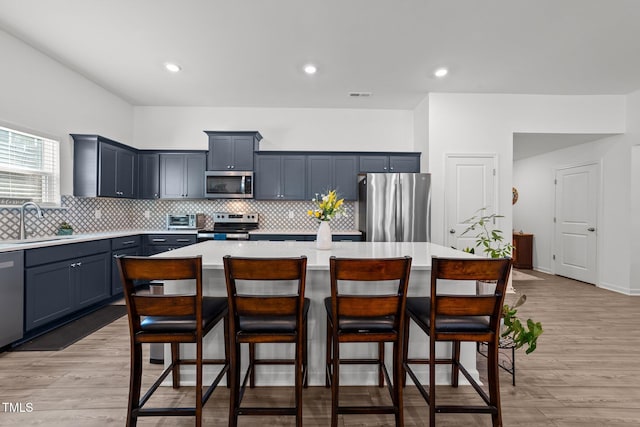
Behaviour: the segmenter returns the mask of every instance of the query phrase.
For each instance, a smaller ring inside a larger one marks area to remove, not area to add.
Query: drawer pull
[[[166,239],[162,238],[153,238],[152,241],[155,242],[166,242]]]
[[[182,243],[187,242],[187,243],[192,241],[189,239],[176,239],[176,241]]]
[[[135,240],[130,240],[132,241],[126,241],[121,244],[126,245],[134,244],[135,242]]]

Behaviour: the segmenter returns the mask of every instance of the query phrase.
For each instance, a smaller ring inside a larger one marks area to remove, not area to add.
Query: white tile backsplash
[[[37,218],[31,209],[27,211],[25,222],[28,236],[38,237],[56,234],[59,224],[65,221],[72,225],[75,233],[84,233],[117,230],[138,229],[160,230],[166,228],[166,213],[204,213],[206,217],[206,229],[213,226],[212,213],[217,212],[256,212],[260,214],[260,228],[266,230],[315,230],[318,226],[317,221],[307,216],[307,211],[313,208],[312,201],[273,201],[239,200],[136,200],[105,198],[82,198],[70,196],[62,196],[61,208],[43,210],[45,218]],[[0,240],[19,238],[19,208],[0,208]],[[331,223],[332,230],[355,230],[355,202],[345,202],[345,214],[339,218],[334,218]]]

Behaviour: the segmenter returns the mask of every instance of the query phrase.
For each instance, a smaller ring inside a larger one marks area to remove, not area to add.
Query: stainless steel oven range
[[[258,228],[259,224],[259,213],[231,213],[220,212],[212,214],[214,222],[213,230],[198,230],[197,237],[198,242],[209,240],[249,240],[249,232]]]

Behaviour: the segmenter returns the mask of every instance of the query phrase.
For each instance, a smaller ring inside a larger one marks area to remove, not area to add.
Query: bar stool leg
[[[402,357],[403,348],[401,346],[401,336],[399,336],[397,341],[393,342],[393,388],[394,392],[393,396],[394,404],[396,410],[395,415],[396,426],[404,426],[403,401],[403,387],[401,384],[403,376]]]
[[[180,352],[179,343],[171,343],[171,350],[172,362],[174,363],[174,367],[172,370],[172,374],[173,388],[176,389],[180,387]]]
[[[303,375],[304,375],[303,380],[303,387],[306,388],[308,387],[308,353],[307,330],[307,322],[305,318],[303,329],[303,353],[302,357]]]
[[[255,361],[256,347],[254,343],[249,343],[249,352],[250,374],[250,388],[254,388],[255,386],[255,366],[256,368]]]
[[[378,369],[378,384],[380,388],[384,387],[384,373],[383,368],[385,360],[385,352],[384,343],[379,341],[378,346],[378,362],[379,360]]]
[[[230,360],[230,364],[229,375],[231,379],[230,392],[229,419],[229,427],[236,427],[238,422],[238,412],[240,388],[241,348],[239,343],[233,342],[230,346],[230,352],[229,356]]]
[[[452,341],[452,356],[451,379],[451,383],[452,387],[458,387],[459,382],[460,348],[460,341]]]
[[[329,388],[331,384],[332,366],[332,334],[330,322],[327,317],[326,328],[326,342],[325,365],[325,387]]]
[[[130,382],[129,391],[129,401],[128,406],[127,421],[126,423],[127,427],[135,427],[137,424],[137,413],[139,406],[141,388],[142,366],[142,345],[139,343],[133,343],[131,351]]]
[[[487,375],[488,381],[490,405],[495,407],[498,410],[492,414],[492,423],[493,427],[502,427],[501,411],[499,395],[499,368],[498,361],[499,353],[498,342],[488,344]]]
[[[331,423],[331,427],[338,427],[338,418],[339,394],[339,342],[333,342],[332,355],[332,365],[331,386],[332,402]]]
[[[302,392],[304,379],[303,376],[304,373],[303,368],[304,347],[306,346],[306,340],[299,341],[296,345],[295,376],[295,395],[296,417],[296,427],[302,427],[302,409],[303,405],[302,398]],[[304,337],[304,333],[300,334]]]

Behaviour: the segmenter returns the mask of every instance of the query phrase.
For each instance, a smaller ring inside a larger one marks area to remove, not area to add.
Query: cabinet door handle
[[[81,261],[80,263],[79,261],[76,265],[79,267],[82,265]]]
[[[15,264],[14,261],[6,261],[8,262],[4,262],[0,263],[0,269],[10,268],[14,267]]]
[[[592,232],[596,231],[595,230],[595,228],[593,227],[589,227],[587,230],[587,231]]]
[[[76,267],[76,263],[72,263],[70,266],[71,268],[75,268]]]
[[[133,240],[129,241],[122,242],[123,245],[128,245],[133,244],[136,242]]]
[[[449,232],[451,234],[455,234],[456,230],[455,232],[455,229],[450,229]]]

